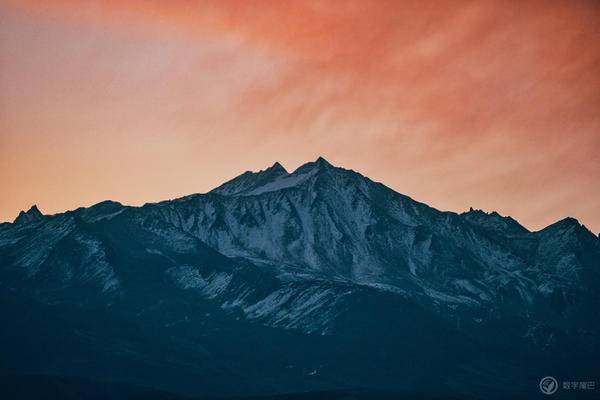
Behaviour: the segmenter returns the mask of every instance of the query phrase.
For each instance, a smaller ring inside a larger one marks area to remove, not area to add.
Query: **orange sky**
[[[152,0],[54,1],[0,0],[0,220],[11,220],[34,202],[47,214],[111,199],[128,204],[141,204],[208,190],[247,169],[259,170],[279,161],[290,170],[322,154],[334,164],[354,169],[405,194],[443,210],[463,211],[471,206],[515,217],[530,229],[538,229],[567,215],[575,217],[595,232],[600,230],[600,3],[594,1],[230,1]]]

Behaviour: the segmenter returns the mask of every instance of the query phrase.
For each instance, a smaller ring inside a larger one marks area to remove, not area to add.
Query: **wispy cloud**
[[[443,209],[461,210],[473,205],[511,214],[536,229],[566,215],[576,216],[596,230],[600,230],[600,186],[595,184],[600,170],[600,53],[598,46],[600,9],[594,1],[505,2],[501,1],[453,1],[424,4],[420,1],[94,1],[84,2],[57,0],[52,2],[8,1],[0,8],[1,94],[0,177],[12,195],[1,200],[2,218],[7,219],[33,200],[54,211],[111,197],[136,203],[206,190],[241,170],[263,167],[277,159],[293,167],[321,153],[340,164],[360,170],[409,195]]]

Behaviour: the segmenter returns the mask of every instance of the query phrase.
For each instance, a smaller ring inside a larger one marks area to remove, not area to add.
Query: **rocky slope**
[[[289,173],[278,163],[260,173],[247,172],[210,192],[135,208],[110,202],[46,217],[35,206],[19,215],[14,223],[0,225],[0,293],[3,297],[2,318],[13,321],[0,338],[5,354],[0,371],[73,375],[151,385],[178,393],[225,395],[361,388],[403,392],[417,390],[429,378],[439,383],[423,391],[433,394],[514,395],[536,389],[538,371],[588,371],[600,349],[599,307],[600,240],[576,220],[567,218],[537,232],[530,232],[511,218],[474,209],[462,214],[439,211],[398,193],[351,170],[336,167],[321,158]],[[38,343],[41,329],[51,347],[66,347],[62,358]],[[511,383],[502,390],[497,387],[498,376]],[[117,361],[131,368],[114,368]]]

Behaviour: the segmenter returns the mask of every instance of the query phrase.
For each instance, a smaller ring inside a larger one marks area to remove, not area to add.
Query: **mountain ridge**
[[[218,186],[204,193],[195,193],[175,198],[150,203],[146,203],[140,206],[128,205],[124,207],[138,208],[153,204],[157,204],[174,201],[181,201],[192,197],[212,194],[227,195],[238,195],[241,193],[224,190],[228,186],[238,183],[243,179],[254,178],[268,179],[274,177],[289,176],[316,166],[326,166],[358,174],[364,178],[370,179],[353,170],[336,166],[332,164],[320,155],[316,160],[301,165],[292,172],[288,172],[280,162],[276,161],[268,168],[254,172],[249,170],[242,173],[230,179]],[[387,186],[383,182],[371,181],[375,183],[382,185],[389,189],[418,203],[423,204],[441,213],[448,213],[462,216],[483,215],[490,216],[494,218],[501,218],[512,224],[517,224],[520,230],[524,229],[530,232],[540,232],[554,225],[568,221],[576,222],[595,236],[600,237],[600,233],[596,234],[588,228],[576,218],[571,216],[567,216],[536,230],[530,230],[522,225],[510,215],[502,216],[496,210],[487,211],[471,208],[465,212],[447,211],[439,210],[423,202],[418,201]],[[21,211],[13,222],[8,221],[0,223],[0,225],[9,225],[16,222],[19,217],[27,215],[34,214],[34,220],[38,220],[41,217],[53,216],[76,211],[80,209],[92,209],[104,204],[109,204],[113,203],[123,206],[120,202],[109,200],[104,200],[86,207],[45,215],[41,213],[35,204],[31,206],[28,211]]]
[[[376,390],[413,391],[432,376],[442,384],[441,394],[463,384],[470,389],[461,393],[488,398],[497,373],[504,373],[511,384],[498,392],[504,399],[515,388],[538,390],[535,375],[569,366],[585,373],[596,358],[600,344],[600,293],[600,240],[576,220],[570,217],[532,233],[511,218],[474,209],[462,214],[440,211],[405,196],[352,170],[336,167],[321,158],[289,173],[278,163],[263,171],[245,173],[208,192],[132,208],[109,200],[84,208],[0,227],[0,291],[2,316],[16,321],[0,343],[9,360],[0,365],[11,372],[78,374],[77,365],[87,365],[81,376],[92,378],[123,375],[133,383],[159,383],[156,388],[196,395],[239,395],[243,387],[257,394],[346,389],[357,385]],[[47,348],[65,348],[64,338],[78,345],[59,360]],[[34,345],[37,331],[46,331],[51,345],[40,348]],[[23,340],[27,340],[34,353],[22,358]],[[136,368],[110,372],[116,361]],[[170,373],[163,377],[156,365],[164,365]],[[168,357],[151,349],[164,349]],[[483,351],[495,357],[482,359]],[[362,361],[353,363],[348,353]]]

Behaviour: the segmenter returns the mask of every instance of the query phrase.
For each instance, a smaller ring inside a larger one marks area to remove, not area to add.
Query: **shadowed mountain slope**
[[[191,396],[273,395],[296,392],[360,390],[387,393],[420,393],[426,396],[514,397],[536,392],[539,378],[549,373],[587,376],[593,369],[600,349],[599,306],[600,240],[571,217],[532,233],[511,218],[475,210],[460,214],[442,212],[396,192],[353,171],[333,166],[321,157],[289,174],[279,163],[259,173],[247,172],[210,192],[133,208],[109,201],[57,215],[45,216],[35,207],[0,228],[0,312],[7,323],[0,336],[2,373],[74,376],[151,387]]]

